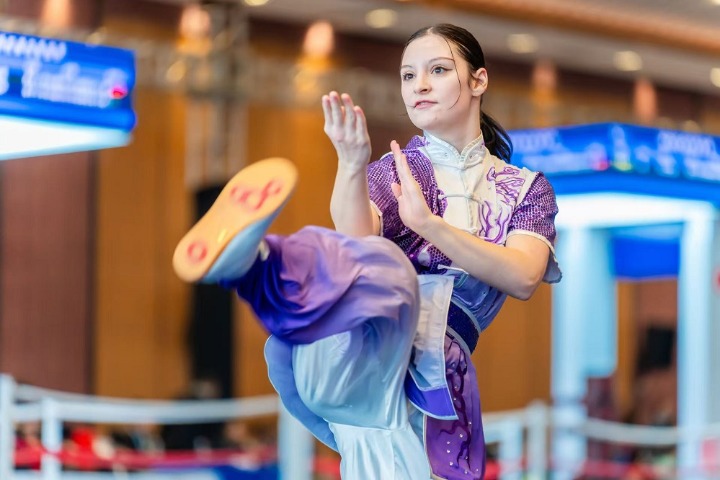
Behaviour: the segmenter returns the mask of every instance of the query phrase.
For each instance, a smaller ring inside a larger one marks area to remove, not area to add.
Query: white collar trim
[[[425,131],[424,136],[427,142],[426,147],[432,163],[435,164],[451,166],[462,168],[467,168],[482,162],[485,156],[486,151],[484,141],[482,134],[464,147],[462,152],[459,152],[454,146],[447,142],[426,132]]]

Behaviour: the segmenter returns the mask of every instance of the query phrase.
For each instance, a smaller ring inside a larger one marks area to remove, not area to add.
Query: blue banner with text
[[[132,51],[113,47],[87,44],[0,31],[0,115],[111,128],[130,132],[134,126],[136,120],[132,104],[132,95],[135,82],[135,59]]]

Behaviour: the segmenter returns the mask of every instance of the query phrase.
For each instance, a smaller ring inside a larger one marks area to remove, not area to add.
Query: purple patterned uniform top
[[[497,244],[504,244],[508,237],[515,234],[532,235],[547,244],[552,253],[544,280],[552,283],[559,281],[560,275],[554,255],[555,226],[554,221],[557,210],[554,192],[544,175],[508,164],[488,153],[481,136],[459,153],[448,143],[427,134],[423,137],[414,136],[403,151],[407,157],[412,174],[417,181],[432,213],[442,217],[450,224]],[[419,273],[443,273],[444,268],[453,265],[448,257],[404,225],[399,215],[397,202],[389,185],[399,181],[392,154],[388,153],[368,167],[369,197],[381,219],[381,234],[394,242],[404,250]]]

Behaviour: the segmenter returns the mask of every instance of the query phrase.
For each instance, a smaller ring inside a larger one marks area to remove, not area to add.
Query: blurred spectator
[[[164,449],[163,441],[158,432],[158,427],[154,425],[139,424],[115,429],[111,434],[111,438],[117,449],[148,453],[161,453]]]
[[[259,438],[252,432],[250,426],[244,421],[237,420],[237,421],[228,422],[224,430],[224,443],[223,448],[236,449],[246,451],[263,446],[263,444]]]
[[[215,422],[211,423],[167,425],[162,428],[161,435],[166,450],[192,450],[214,448],[218,448],[223,445],[224,431],[225,426],[224,422]],[[192,380],[186,393],[178,398],[178,400],[216,400],[220,398],[220,386],[218,380],[212,377],[201,377]]]
[[[41,425],[39,421],[34,422],[26,422],[18,424],[16,434],[16,448],[17,460],[19,464],[17,468],[25,470],[26,469],[39,470],[41,461],[42,448],[41,437]]]
[[[65,468],[69,470],[94,471],[108,471],[108,468],[98,468],[102,461],[111,459],[115,454],[115,449],[110,438],[106,435],[99,432],[93,426],[82,424],[65,424],[63,432],[63,451],[66,456],[64,463]]]

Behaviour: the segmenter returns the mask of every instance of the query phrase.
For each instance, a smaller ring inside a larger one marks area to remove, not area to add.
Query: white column
[[[5,479],[11,479],[14,468],[15,437],[13,415],[14,402],[15,382],[13,378],[7,375],[0,375],[0,478]]]
[[[522,465],[523,457],[523,422],[519,419],[513,418],[504,419],[501,429],[502,434],[499,445],[498,459],[500,464],[504,466],[509,467],[507,471],[501,470],[499,480],[521,480],[523,477],[523,469]]]
[[[609,235],[607,230],[573,227],[559,232],[556,250],[563,272],[563,280],[553,289],[553,318],[552,391],[555,421],[567,425],[583,423],[587,415],[583,400],[586,393],[588,375],[607,376],[615,370],[617,355],[616,301],[615,284],[611,269]],[[561,428],[556,430],[553,440],[553,462],[560,470],[552,476],[556,480],[573,478],[573,470],[581,466],[586,457],[586,441],[583,437]]]
[[[60,480],[62,472],[62,466],[57,454],[62,450],[62,425],[63,421],[58,414],[58,405],[57,401],[51,398],[43,398],[41,402],[42,420],[41,435],[41,439],[43,446],[49,453],[43,455],[41,463],[42,480]]]
[[[678,300],[679,305],[678,324],[678,426],[682,431],[694,432],[713,422],[720,422],[720,226],[715,209],[709,204],[706,209],[698,208],[685,224],[682,234]],[[706,478],[697,472],[698,463],[701,457],[701,439],[693,436],[680,444],[678,451],[678,464],[681,471],[680,476],[685,479],[697,479]]]
[[[541,480],[547,478],[548,440],[548,425],[549,421],[548,414],[549,410],[544,403],[535,401],[526,409],[526,419],[528,427],[527,440],[527,464],[528,480]]]
[[[313,468],[315,439],[309,431],[281,405],[279,415],[279,430],[278,439],[280,480],[311,480],[313,476]]]

